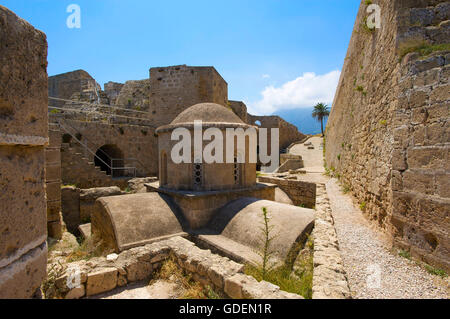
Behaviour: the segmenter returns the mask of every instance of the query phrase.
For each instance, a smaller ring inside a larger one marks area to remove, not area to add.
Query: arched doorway
[[[123,176],[124,172],[120,168],[124,168],[124,158],[123,153],[117,146],[112,144],[108,144],[101,147],[97,150],[96,155],[94,159],[95,166],[101,167],[100,169],[113,177],[118,177]]]

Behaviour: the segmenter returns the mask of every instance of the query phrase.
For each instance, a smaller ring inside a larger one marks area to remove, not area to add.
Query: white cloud
[[[255,115],[272,114],[278,110],[311,107],[320,102],[331,104],[339,81],[340,73],[339,69],[323,75],[317,75],[312,72],[305,73],[296,79],[285,83],[280,87],[268,86],[261,92],[262,99],[254,103],[249,103],[248,108],[250,113]]]
[[[262,77],[264,79],[269,79],[270,77],[270,75],[268,74],[263,74]]]

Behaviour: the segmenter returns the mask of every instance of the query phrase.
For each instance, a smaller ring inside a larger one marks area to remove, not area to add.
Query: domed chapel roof
[[[202,103],[191,106],[179,114],[171,123],[171,125],[186,123],[192,123],[196,120],[200,120],[205,123],[232,123],[245,124],[233,111],[229,109],[224,106],[214,103]]]

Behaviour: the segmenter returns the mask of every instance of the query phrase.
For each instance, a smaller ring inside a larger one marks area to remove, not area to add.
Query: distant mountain
[[[301,132],[305,134],[309,134],[313,135],[321,133],[321,127],[320,123],[314,118],[312,116],[313,107],[309,108],[301,108],[295,109],[278,111],[274,114],[281,117],[288,122],[296,126],[299,130]],[[324,121],[324,128],[325,130],[327,120],[326,118]]]

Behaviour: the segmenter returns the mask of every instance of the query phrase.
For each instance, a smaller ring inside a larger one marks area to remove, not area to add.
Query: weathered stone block
[[[1,161],[0,170],[0,186],[3,190],[0,194],[0,239],[0,265],[2,265],[2,259],[11,259],[12,262],[16,253],[19,258],[21,256],[20,250],[28,245],[32,245],[27,250],[33,248],[42,243],[45,239],[47,226],[46,225],[46,203],[44,185],[44,161],[45,159],[43,147],[0,146],[0,157]]]
[[[423,194],[427,194],[434,195],[434,173],[426,170],[406,170],[403,175],[403,190],[407,191],[418,192]]]
[[[436,187],[437,195],[438,195],[444,198],[450,198],[450,173],[448,172],[438,172],[440,173],[436,173]]]
[[[61,185],[60,181],[52,181],[46,183],[46,196],[48,201],[56,201],[61,200]]]
[[[61,156],[60,151],[59,149],[47,148],[46,147],[45,154],[46,158],[46,162],[47,164],[58,163],[60,166],[61,164]]]
[[[407,169],[407,164],[405,156],[405,154],[400,150],[397,149],[393,151],[392,160],[391,158],[392,168],[394,170],[403,171]]]
[[[430,95],[430,103],[441,102],[447,101],[449,99],[450,85],[450,84],[446,84],[448,85],[443,85],[433,89],[433,90]]]
[[[84,285],[81,285],[81,286],[74,288],[68,292],[65,296],[65,299],[79,299],[85,296],[85,289]]]
[[[127,264],[125,268],[127,272],[127,278],[128,282],[133,282],[143,280],[148,278],[152,275],[153,267],[152,263],[148,262],[140,262],[136,260],[131,262]]]
[[[46,168],[46,179],[47,183],[57,181],[60,186],[61,176],[61,167],[59,163],[56,165],[47,165]],[[53,190],[52,189],[48,189],[47,192],[48,195],[48,191],[49,191]]]
[[[86,296],[90,296],[98,294],[109,291],[113,289],[117,286],[118,276],[118,270],[115,268],[104,268],[88,274],[86,286]]]
[[[445,147],[416,147],[408,149],[407,154],[407,162],[409,168],[438,169],[444,168],[446,169],[450,169],[450,162],[447,162],[449,149]]]
[[[16,299],[31,298],[39,287],[46,275],[47,251],[47,247],[45,244],[30,251],[17,260],[0,269],[0,299]]]

